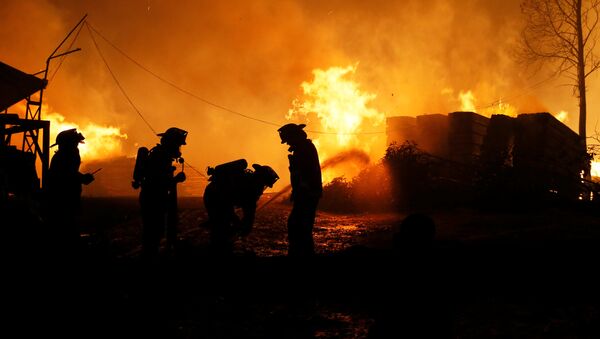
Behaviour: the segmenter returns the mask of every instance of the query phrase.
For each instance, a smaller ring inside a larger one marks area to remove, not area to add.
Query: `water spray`
[[[370,162],[370,158],[368,154],[362,150],[356,149],[352,149],[344,151],[339,153],[334,156],[327,159],[321,165],[321,171],[329,168],[334,167],[341,163],[346,162],[350,162],[350,161],[366,165]]]
[[[370,162],[370,158],[368,154],[362,150],[354,149],[350,149],[339,153],[334,156],[327,159],[321,165],[321,170],[325,170],[336,166],[342,163],[351,161],[366,165]],[[288,185],[285,187],[263,204],[257,208],[257,211],[262,209],[281,196],[291,190],[291,185]]]

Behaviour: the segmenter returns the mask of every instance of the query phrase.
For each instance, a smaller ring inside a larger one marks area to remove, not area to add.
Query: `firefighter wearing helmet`
[[[320,163],[316,148],[303,129],[307,125],[290,123],[283,126],[278,130],[282,143],[290,146],[288,151],[292,153],[288,155],[289,165],[293,207],[288,219],[288,239],[289,247],[288,256],[303,257],[314,255],[314,244],[312,232],[318,203],[322,195],[322,181]]]
[[[78,145],[84,142],[84,136],[75,129],[63,130],[57,135],[55,144],[50,147],[59,146],[52,159],[49,167],[47,188],[48,200],[48,221],[58,242],[58,248],[67,251],[76,250],[79,245],[80,231],[77,219],[80,213],[82,185],[88,185],[94,180],[94,176],[89,173],[84,174],[79,171],[81,160]]]
[[[160,137],[160,143],[148,151],[145,147],[139,148],[134,173],[134,188],[141,187],[140,196],[140,202],[143,226],[142,254],[145,259],[152,261],[158,257],[161,238],[166,234],[167,242],[167,249],[172,249],[175,244],[177,233],[177,184],[185,181],[186,177],[183,171],[183,165],[181,171],[175,175],[177,167],[172,165],[175,160],[183,164],[183,160],[180,148],[186,144],[187,131],[174,127],[156,135]]]
[[[267,187],[271,188],[279,178],[276,172],[270,167],[257,164],[252,165],[253,171],[247,168],[247,163],[245,159],[240,159],[228,163],[222,164],[208,170],[210,178],[203,197],[206,210],[209,218],[208,225],[210,229],[210,242],[212,254],[222,257],[232,255],[234,242],[238,236],[245,237],[251,232],[257,207],[257,202]],[[235,212],[236,208],[241,208],[243,215],[241,219]]]

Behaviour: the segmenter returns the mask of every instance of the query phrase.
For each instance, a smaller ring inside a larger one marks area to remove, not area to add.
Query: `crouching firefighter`
[[[166,240],[167,250],[172,250],[176,242],[178,217],[177,212],[177,184],[185,181],[186,177],[183,170],[183,160],[180,147],[186,144],[187,131],[173,127],[168,129],[164,133],[156,134],[161,138],[159,143],[150,150],[144,147],[139,148],[134,169],[132,185],[134,189],[141,187],[139,199],[141,208],[143,226],[142,245],[142,258],[151,261],[158,257],[161,239],[166,234]],[[181,171],[174,176],[176,168],[172,162],[176,160],[182,164]]]
[[[209,219],[208,223],[210,230],[210,248],[213,255],[220,256],[230,256],[233,252],[233,245],[237,237],[246,237],[250,232],[253,225],[257,206],[257,202],[267,187],[272,187],[279,177],[271,167],[252,164],[254,171],[247,169],[247,163],[244,158],[234,161],[219,165],[213,168],[209,167],[207,172],[210,176],[209,181],[204,193],[204,203]],[[241,219],[236,213],[236,208],[241,209],[242,213]]]

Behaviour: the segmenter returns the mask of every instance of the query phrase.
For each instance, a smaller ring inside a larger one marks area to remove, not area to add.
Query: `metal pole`
[[[73,28],[67,35],[63,40],[56,48],[48,58],[48,60],[51,59],[54,55],[60,48],[64,43],[77,28],[86,18],[88,14],[85,14],[79,22]]]

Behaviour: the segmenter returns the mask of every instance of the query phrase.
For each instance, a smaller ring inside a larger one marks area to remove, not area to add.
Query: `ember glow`
[[[313,70],[314,78],[312,82],[303,82],[301,86],[304,94],[303,98],[294,100],[287,116],[288,119],[306,119],[309,131],[318,129],[324,133],[315,135],[315,144],[319,151],[320,157],[322,163],[328,159],[348,150],[355,149],[363,152],[372,158],[379,158],[383,152],[383,144],[380,140],[385,138],[384,134],[379,135],[371,132],[383,129],[386,115],[369,106],[370,102],[376,98],[375,94],[363,92],[358,84],[351,78],[357,70],[357,65],[351,65],[344,68],[340,67],[332,67],[326,70],[318,69]],[[341,174],[336,167],[328,168],[324,175],[324,181],[326,182]],[[353,165],[359,169],[364,165],[362,163]],[[346,167],[344,174],[349,176]]]

